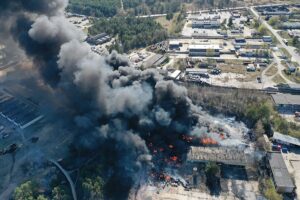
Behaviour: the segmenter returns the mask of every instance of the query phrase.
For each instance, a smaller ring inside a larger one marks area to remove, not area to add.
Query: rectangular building
[[[8,121],[14,126],[19,128],[24,129],[35,123],[43,118],[43,115],[40,114],[38,110],[37,106],[24,100],[16,98],[16,97],[6,92],[1,90],[0,93],[0,116]]]
[[[187,75],[198,75],[207,74],[208,72],[208,70],[206,69],[192,68],[187,68],[185,72]]]
[[[207,56],[211,57],[220,56],[220,46],[218,45],[206,45],[199,44],[195,45],[190,45],[189,48],[189,56]]]
[[[300,95],[293,94],[289,94],[277,93],[278,94],[273,94],[271,95],[274,103],[275,104],[278,111],[282,113],[290,113],[299,112],[300,110]]]
[[[94,36],[89,36],[86,40],[89,44],[96,45],[104,44],[105,43],[109,41],[110,41],[111,37],[107,34],[106,33],[102,33]]]
[[[180,78],[181,72],[180,70],[175,70],[174,72],[169,74],[169,78],[171,79],[178,80]]]
[[[286,29],[300,29],[300,22],[286,22],[282,24],[281,27],[281,28]]]
[[[170,41],[169,42],[169,49],[171,50],[175,49],[179,49],[182,45],[182,43],[176,40],[172,40]]]
[[[253,156],[250,155],[254,153],[249,151],[249,152],[242,148],[234,147],[198,147],[192,146],[189,151],[187,155],[187,161],[192,162],[216,162],[230,165],[245,166],[249,166],[253,164],[254,163]]]
[[[288,135],[284,135],[280,133],[276,132],[275,131],[272,137],[272,141],[278,143],[278,144],[282,144],[292,146],[296,146],[300,147],[300,141],[299,139]]]
[[[272,43],[273,40],[271,36],[263,36],[263,38],[262,38],[264,42]]]
[[[283,157],[281,153],[271,153],[268,155],[269,165],[269,166],[271,170],[273,179],[277,192],[282,193],[291,193],[295,190],[295,186],[292,180],[285,163]]]
[[[217,20],[204,20],[202,21],[193,21],[192,24],[192,28],[208,29],[215,29],[220,27],[220,22]]]

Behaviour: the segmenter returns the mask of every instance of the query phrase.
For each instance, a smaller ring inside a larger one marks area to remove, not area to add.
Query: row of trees
[[[67,10],[74,13],[81,14],[89,16],[102,17],[110,17],[115,16],[118,12],[118,11],[121,6],[120,0],[74,0],[70,0],[69,6],[68,6]]]
[[[111,35],[116,36],[117,40],[116,44],[113,48],[118,50],[122,52],[126,52],[132,49],[137,48],[145,47],[158,42],[165,40],[167,37],[167,31],[159,24],[152,19],[147,18],[125,17],[113,17],[115,18],[108,19],[102,18],[95,21],[94,26],[89,29],[89,34],[94,35],[103,32],[105,32]]]
[[[13,200],[69,200],[73,200],[69,190],[68,185],[62,185],[53,187],[52,191],[46,192],[41,192],[40,187],[36,182],[32,181],[27,181],[15,189],[13,196]],[[103,190],[104,186],[104,181],[98,173],[93,170],[90,172],[81,174],[78,182],[79,182],[77,190],[77,195],[79,199],[86,200],[90,200],[95,199],[100,200],[104,199],[104,194]]]
[[[47,200],[50,199],[40,192],[39,191],[39,185],[36,183],[32,181],[27,181],[16,188],[13,195],[13,199],[16,200]],[[68,195],[62,187],[54,187],[51,193],[51,200],[71,200],[72,198],[69,194]]]
[[[68,7],[68,11],[76,13],[81,14],[98,17],[113,17],[118,13],[121,8],[121,1],[119,0],[71,0]],[[143,1],[137,0],[123,0],[123,5],[126,12],[133,15],[144,15],[162,13],[171,13],[179,11],[181,7],[181,4],[186,1],[178,0],[167,1],[155,0],[147,0]]]
[[[215,7],[222,8],[232,6],[234,1],[230,0],[163,0],[165,1],[159,0],[123,0],[123,4],[125,11],[129,14],[137,16],[138,15],[158,14],[163,13],[172,13],[180,11],[183,4],[192,4],[197,9],[206,7],[211,8]],[[75,13],[98,17],[112,17],[119,13],[121,9],[121,0],[70,0],[68,10]]]
[[[185,1],[177,0],[168,1],[154,0],[146,0],[141,2],[140,0],[123,0],[124,4],[124,7],[128,12],[137,16],[138,15],[158,14],[165,13],[172,13],[180,11],[181,3]]]

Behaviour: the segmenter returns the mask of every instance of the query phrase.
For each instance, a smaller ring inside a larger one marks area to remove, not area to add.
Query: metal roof
[[[192,24],[207,25],[218,25],[221,23],[217,20],[206,20],[204,21],[193,21]]]
[[[269,158],[269,162],[272,172],[275,184],[278,187],[295,187],[288,171],[282,155],[281,153],[271,153]]]
[[[220,46],[215,44],[208,45],[198,44],[192,44],[194,45],[189,45],[189,49],[220,49]]]
[[[208,69],[196,68],[187,68],[186,71],[186,73],[207,73],[208,71]]]
[[[180,45],[180,41],[175,40],[171,40],[170,42],[169,40],[169,45]]]
[[[273,94],[271,95],[273,99],[276,104],[293,105],[300,105],[300,95],[285,94],[277,93],[278,94]]]
[[[278,140],[283,142],[295,145],[300,146],[300,140],[297,138],[286,135],[280,134],[282,133],[274,132],[273,137],[271,137],[275,140]]]
[[[156,54],[154,55],[144,62],[145,67],[150,67],[156,65],[160,65],[161,63],[164,59],[164,55],[158,54]]]
[[[170,73],[170,77],[176,79],[181,73],[181,71],[179,70],[175,70],[171,75]]]
[[[253,160],[251,154],[254,152],[247,152],[245,149],[236,147],[200,147],[192,146],[192,148],[191,146],[187,155],[187,160],[190,162],[208,162],[206,161],[220,162],[225,164],[236,165],[244,166],[253,163]]]
[[[300,90],[300,84],[288,84],[288,86],[292,89],[296,90]]]

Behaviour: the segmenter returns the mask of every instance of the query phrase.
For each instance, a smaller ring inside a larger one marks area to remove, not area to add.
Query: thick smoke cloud
[[[54,15],[63,14],[64,10],[68,4],[68,0],[50,0],[52,1],[46,0],[2,0],[0,3],[0,11],[5,12],[10,12],[23,11],[37,13],[41,14]]]
[[[156,141],[153,147],[163,147],[172,144],[183,153],[187,150],[183,141],[177,139],[184,135],[196,132],[209,132],[208,128],[195,129],[199,126],[208,126],[211,122],[204,112],[193,104],[187,96],[187,89],[170,81],[166,81],[156,70],[152,69],[142,71],[132,68],[127,58],[113,51],[108,57],[102,57],[92,52],[86,43],[81,42],[83,34],[67,21],[63,15],[63,11],[67,5],[67,0],[5,0],[0,2],[0,13],[11,13],[11,22],[5,31],[10,31],[20,46],[33,61],[45,84],[52,87],[57,96],[64,96],[63,104],[67,111],[68,119],[58,119],[62,121],[73,120],[73,127],[70,127],[77,136],[75,142],[78,148],[83,148],[93,151],[100,151],[107,161],[109,174],[106,195],[111,199],[126,199],[131,186],[139,180],[140,172],[149,168],[156,161],[147,145],[150,141]]]

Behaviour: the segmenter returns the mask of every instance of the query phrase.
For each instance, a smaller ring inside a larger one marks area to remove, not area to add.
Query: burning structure
[[[42,85],[49,90],[48,100],[50,105],[52,99],[59,99],[59,104],[51,105],[58,121],[68,127],[74,135],[74,140],[72,144],[75,150],[86,152],[79,158],[92,156],[94,152],[98,152],[103,159],[104,168],[107,172],[105,192],[109,199],[127,199],[130,190],[148,179],[147,172],[154,168],[154,173],[162,173],[167,166],[177,166],[181,164],[191,145],[196,144],[217,145],[220,140],[226,139],[227,135],[232,134],[225,121],[219,121],[192,103],[185,88],[176,84],[172,81],[167,81],[155,69],[139,70],[132,68],[126,57],[113,51],[108,57],[102,57],[92,52],[88,44],[83,42],[83,33],[65,19],[64,13],[68,0],[54,0],[50,2],[46,0],[32,1],[24,0],[0,1],[1,28],[1,35],[12,36],[19,46],[34,63],[34,72],[38,72],[34,79],[38,80],[34,83]],[[2,16],[6,18],[10,16],[9,20],[3,20]],[[216,138],[215,133],[222,131]],[[168,176],[162,175],[166,180]]]
[[[244,148],[234,147],[191,147],[187,155],[187,160],[190,162],[214,162],[221,163],[229,165],[248,166],[253,165],[254,161],[253,155],[249,154],[254,152],[246,152]]]

